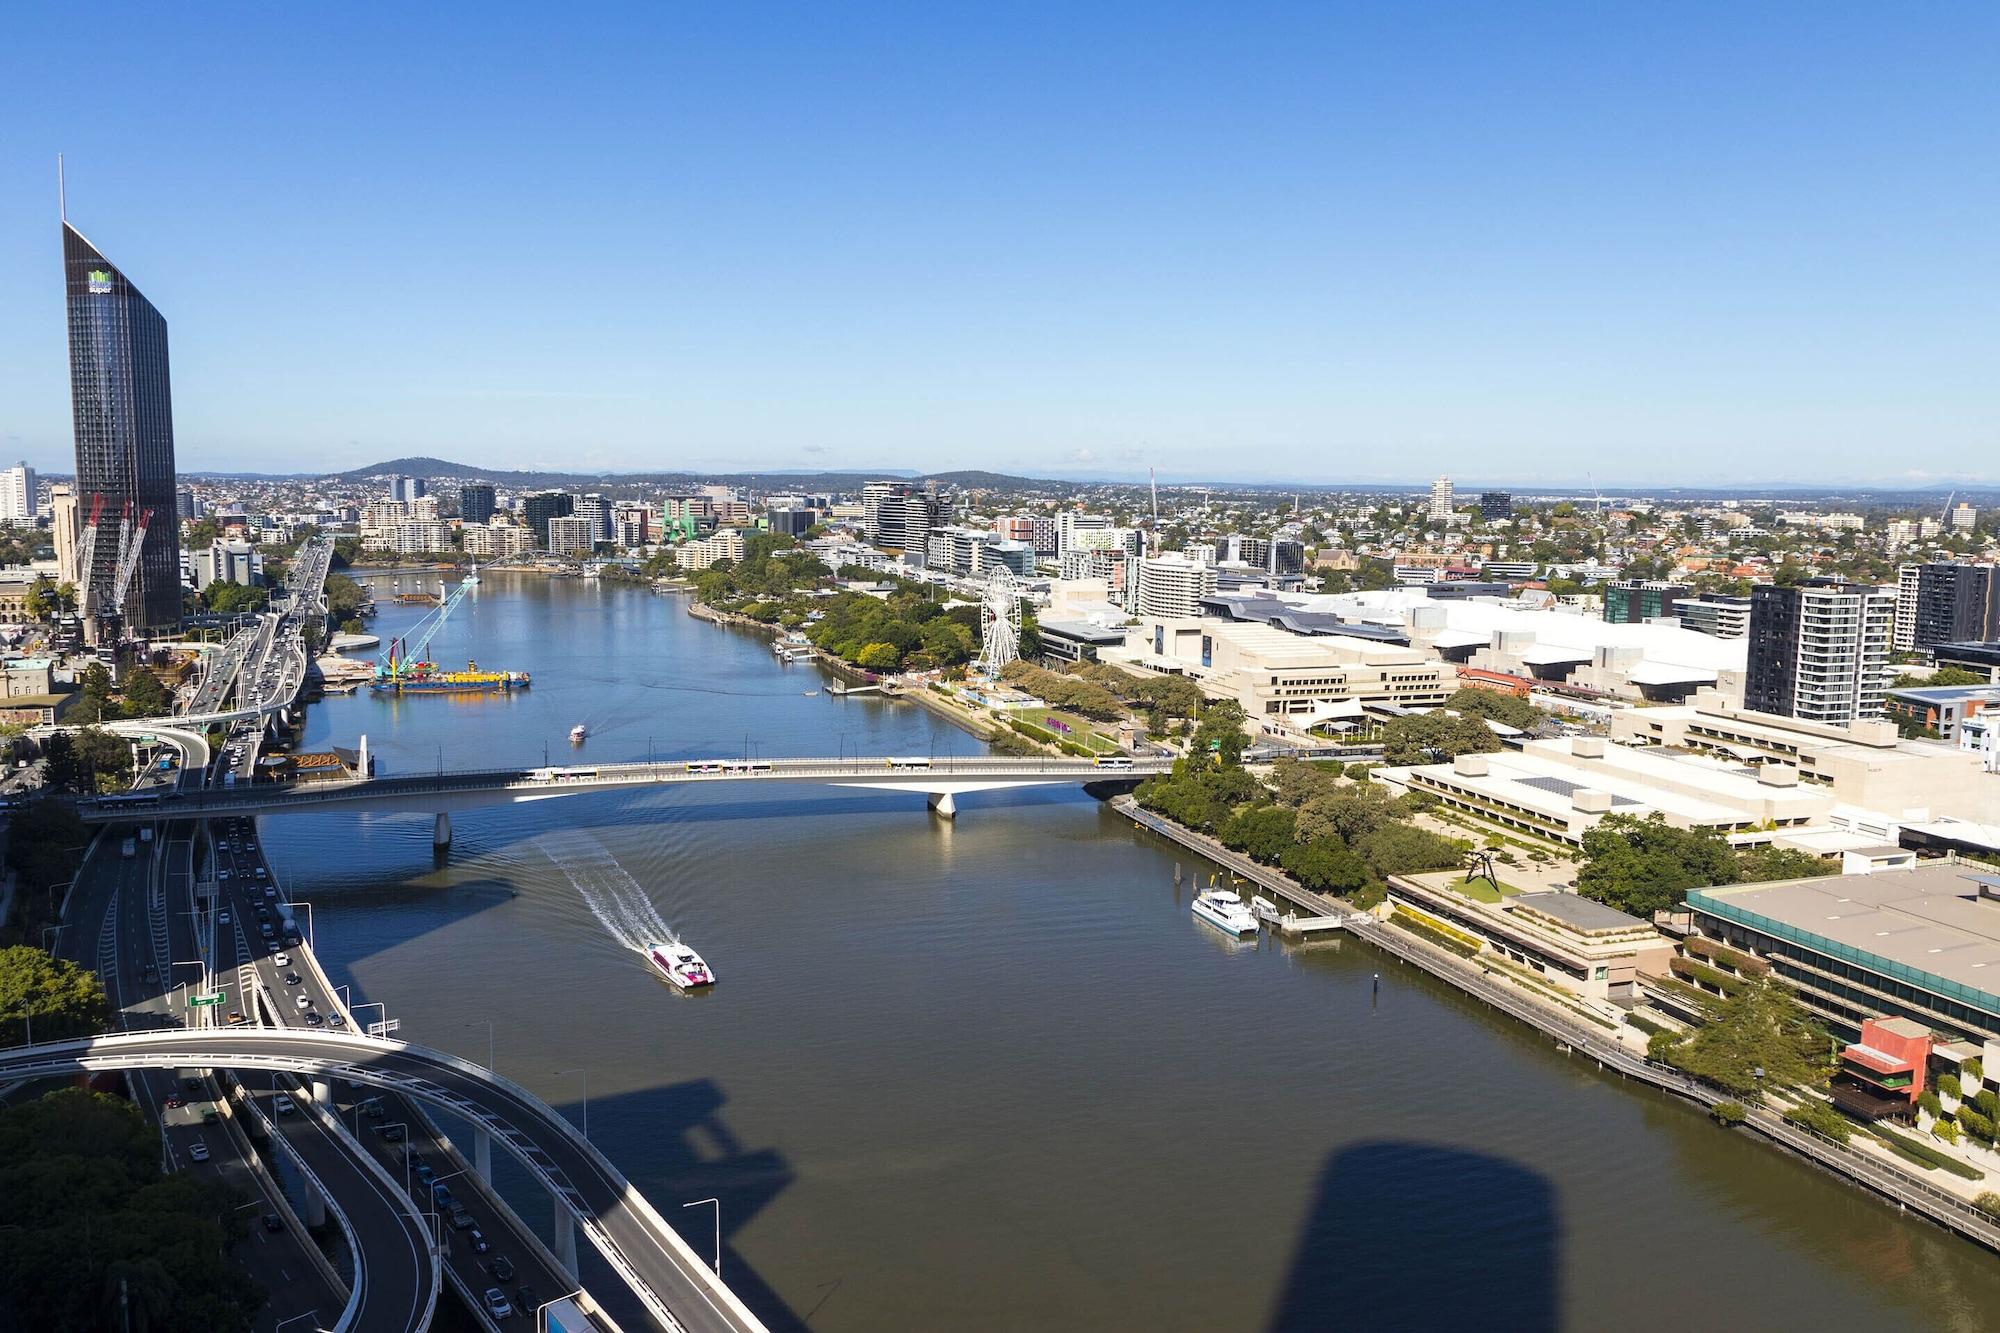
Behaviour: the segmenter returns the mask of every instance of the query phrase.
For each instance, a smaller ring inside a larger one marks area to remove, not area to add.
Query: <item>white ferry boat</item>
[[[1258,929],[1257,919],[1249,907],[1231,890],[1224,888],[1205,891],[1193,900],[1192,910],[1196,916],[1226,933],[1239,937],[1254,935]]]
[[[572,744],[582,744],[588,736],[587,724],[579,723],[572,728],[569,734],[569,738]]]
[[[647,948],[647,956],[652,965],[672,984],[680,990],[690,990],[712,985],[715,979],[713,972],[699,955],[683,944],[656,943]]]

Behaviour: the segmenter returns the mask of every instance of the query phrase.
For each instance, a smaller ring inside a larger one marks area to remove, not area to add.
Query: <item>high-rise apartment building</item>
[[[1481,520],[1488,523],[1503,521],[1512,518],[1512,500],[1511,493],[1503,491],[1485,491],[1480,495],[1479,506]]]
[[[392,478],[389,487],[389,499],[412,503],[427,496],[427,484],[424,478],[398,475]]]
[[[470,483],[461,485],[459,495],[460,521],[469,524],[485,524],[489,522],[496,508],[496,493],[493,485],[484,483]]]
[[[930,530],[940,516],[936,498],[908,483],[876,482],[863,487],[863,512],[864,530],[871,543],[882,548],[922,552],[926,550]]]
[[[1445,523],[1449,522],[1454,512],[1454,496],[1453,485],[1449,477],[1440,475],[1432,484],[1428,512],[1429,519],[1433,522]]]
[[[1895,618],[1892,633],[1892,648],[1898,652],[1912,652],[1915,645],[1915,615],[1922,566],[1918,564],[1905,564],[1899,567]]]
[[[572,497],[572,514],[590,521],[593,543],[609,542],[613,537],[612,506],[602,494],[590,493]]]
[[[1218,578],[1214,568],[1177,555],[1163,555],[1139,561],[1136,608],[1141,616],[1192,617],[1199,614],[1201,599],[1215,593]]]
[[[1064,510],[1056,515],[1056,554],[1060,557],[1078,544],[1078,535],[1084,532],[1107,529],[1112,526],[1112,519],[1106,515]]]
[[[1954,531],[1968,533],[1975,529],[1978,509],[1967,503],[1962,502],[1952,509],[1950,516],[1950,524]]]
[[[590,554],[594,544],[594,524],[590,518],[580,515],[552,515],[547,520],[547,536],[544,544],[549,552],[556,554]]]
[[[80,582],[77,543],[79,532],[76,494],[73,485],[58,483],[51,486],[51,525],[58,570],[57,582],[75,585]]]
[[[543,492],[526,497],[523,503],[523,522],[534,533],[536,546],[543,549],[550,549],[549,524],[553,518],[572,516],[574,503],[570,495],[559,492]]]
[[[1882,714],[1895,612],[1895,594],[1887,589],[1817,577],[1791,587],[1759,586],[1752,590],[1745,700],[1748,709],[1838,725]]]
[[[15,526],[33,526],[38,519],[38,481],[34,470],[22,462],[13,467],[0,470],[0,525]]]
[[[95,508],[104,519],[88,570],[79,570],[79,591],[85,596],[93,635],[108,618],[120,618],[126,632],[168,632],[178,627],[181,608],[180,565],[175,488],[175,460],[166,320],[126,277],[65,220],[62,224],[78,501],[84,523]],[[119,578],[118,524],[129,512],[134,532],[147,510],[151,513],[122,605],[109,605]]]
[[[1942,643],[2000,639],[2000,569],[1993,565],[1964,562],[1934,562],[1916,566],[1916,588],[1911,617],[1911,648],[1922,652]],[[1899,616],[1902,608],[1899,580]]]

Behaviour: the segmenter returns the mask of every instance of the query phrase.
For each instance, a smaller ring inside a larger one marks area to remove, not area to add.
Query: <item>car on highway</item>
[[[516,1288],[515,1298],[520,1308],[528,1310],[539,1309],[538,1292],[531,1284],[523,1283]]]
[[[294,1100],[287,1094],[281,1093],[274,1098],[274,1106],[277,1113],[281,1115],[290,1115],[296,1110]]]
[[[435,1171],[428,1164],[415,1166],[415,1175],[420,1184],[427,1189],[433,1186],[435,1179]]]
[[[316,1010],[308,1010],[304,1015],[304,1021],[307,1025],[316,1027],[322,1025],[325,1021],[322,1015]]]
[[[232,917],[230,912],[226,908],[218,913],[217,924],[221,926],[229,926],[232,922]]]
[[[181,1107],[185,1104],[183,1098],[178,1094],[170,1094],[166,1099],[164,1104],[167,1109],[176,1109]]]
[[[301,985],[301,976],[294,970],[289,970],[283,974],[283,981],[288,985]],[[284,955],[279,955],[274,961],[282,966],[286,961]]]
[[[287,954],[281,952],[274,955],[273,962],[278,966],[287,966],[290,961]],[[290,981],[289,984],[296,984],[296,981]]]
[[[378,1127],[377,1132],[385,1142],[401,1142],[405,1136],[405,1126],[400,1123],[389,1123]]]
[[[336,1011],[329,1015],[328,1020],[330,1025],[338,1028],[346,1026],[346,1019],[340,1012]]]
[[[490,1245],[479,1228],[475,1227],[468,1232],[467,1239],[475,1253],[484,1254],[490,1251]]]
[[[278,1213],[267,1213],[262,1216],[262,1225],[267,1232],[275,1233],[283,1230],[284,1224]]]
[[[228,1013],[226,1021],[229,1026],[239,1026],[244,1025],[249,1021],[240,1010],[233,1010]]]
[[[495,1318],[507,1318],[513,1314],[513,1308],[508,1301],[504,1292],[498,1287],[486,1289],[484,1296],[484,1300],[488,1313]]]
[[[474,1221],[470,1214],[461,1206],[454,1206],[450,1212],[450,1225],[456,1230],[464,1231],[473,1227]]]
[[[197,1141],[190,1147],[189,1154],[191,1159],[196,1162],[204,1162],[210,1159],[210,1150],[204,1142]]]
[[[302,992],[295,997],[295,1006],[302,1010],[308,1009],[312,1007],[313,1001],[309,994]]]
[[[514,1266],[505,1255],[494,1257],[488,1266],[493,1277],[501,1281],[511,1281],[515,1274]]]

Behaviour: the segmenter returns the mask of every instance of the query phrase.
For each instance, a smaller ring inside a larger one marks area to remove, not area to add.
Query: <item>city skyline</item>
[[[0,353],[16,369],[0,402],[0,454],[55,472],[68,452],[44,238],[57,151],[70,153],[72,215],[122,253],[177,315],[182,459],[191,470],[337,470],[400,454],[482,455],[504,469],[551,453],[600,469],[987,469],[1051,477],[1179,476],[1238,482],[1402,483],[1440,472],[1548,485],[1594,474],[1634,486],[1785,483],[1898,485],[2000,480],[1985,369],[1994,349],[1977,276],[1992,271],[1989,175],[1977,169],[1993,94],[1971,64],[1991,14],[1881,31],[1867,18],[1780,8],[1706,25],[1626,14],[1585,28],[1553,14],[1530,22],[1251,11],[1224,29],[1185,9],[1129,26],[1113,14],[1027,13],[1004,25],[910,12],[877,26],[827,16],[779,29],[748,14],[671,19],[642,11],[553,33],[408,15],[363,40],[331,19],[265,15],[228,28],[139,13],[100,36],[102,60],[159,51],[87,107],[58,95],[69,29],[53,9],[12,20],[25,74],[4,93],[17,132],[1,157]],[[597,80],[634,50],[659,61],[657,86]]]

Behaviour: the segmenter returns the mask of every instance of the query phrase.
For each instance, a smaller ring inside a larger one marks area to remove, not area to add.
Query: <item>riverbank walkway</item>
[[[1609,1034],[1592,1029],[1550,1009],[1475,964],[1362,913],[1336,898],[1307,890],[1280,872],[1256,863],[1213,840],[1144,809],[1131,796],[1119,796],[1111,804],[1139,824],[1317,915],[1342,915],[1351,933],[1407,965],[1414,966],[1552,1038],[1565,1053],[1593,1059],[1601,1069],[1709,1108],[1734,1098],[1631,1051]],[[1778,1145],[1996,1253],[2000,1253],[2000,1222],[1959,1196],[1932,1185],[1894,1163],[1789,1123],[1772,1110],[1749,1106],[1745,1126]]]

